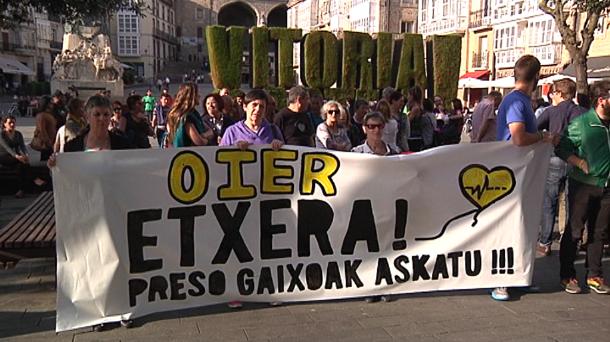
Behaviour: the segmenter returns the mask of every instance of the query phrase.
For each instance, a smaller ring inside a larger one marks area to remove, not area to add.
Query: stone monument
[[[63,92],[77,91],[80,98],[86,98],[102,91],[110,91],[113,96],[123,96],[123,83],[122,79],[123,69],[119,61],[114,57],[108,36],[100,32],[100,26],[88,26],[73,24],[67,24],[63,40],[62,54],[57,55],[53,63],[53,69],[54,73],[51,80],[51,92],[59,90]]]

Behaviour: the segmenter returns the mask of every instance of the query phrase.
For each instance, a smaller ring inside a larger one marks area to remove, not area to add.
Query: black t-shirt
[[[68,141],[64,146],[64,152],[76,152],[85,151],[85,143],[84,139],[85,135],[89,133],[89,126],[87,126],[82,133],[72,140]],[[116,150],[127,149],[131,148],[127,139],[124,135],[117,133],[113,131],[109,131],[110,143],[110,150]]]
[[[284,108],[275,115],[274,123],[282,132],[286,144],[289,145],[312,147],[314,146],[314,142],[313,138],[315,131],[306,112],[294,112],[288,108]]]

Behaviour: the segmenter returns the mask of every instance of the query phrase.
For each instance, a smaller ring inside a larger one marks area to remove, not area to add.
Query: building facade
[[[0,31],[0,80],[3,90],[14,91],[31,81],[49,81],[52,73],[52,63],[56,55],[61,53],[63,34],[63,24],[59,18],[51,18],[45,13],[38,12],[31,8],[30,13],[31,20],[18,25],[15,29],[9,30],[4,29]]]
[[[344,31],[353,31],[370,33],[385,32],[397,33],[406,32],[415,32],[417,25],[417,0],[291,0],[288,4],[288,27],[299,28],[305,33],[314,30],[327,30],[339,35]]]
[[[109,19],[110,38],[114,54],[116,54],[121,62],[131,67],[138,78],[145,79],[153,79],[159,77],[162,70],[169,64],[177,60],[178,50],[178,40],[176,36],[176,12],[174,0],[146,0],[144,16],[140,16],[133,11],[125,10],[120,10]]]
[[[497,79],[513,75],[513,67],[518,58],[526,54],[535,55],[542,63],[541,76],[552,75],[562,70],[566,59],[562,56],[563,48],[560,34],[555,25],[554,18],[539,9],[537,0],[419,0],[419,31],[425,35],[442,34],[462,34],[461,74],[463,78]],[[487,90],[469,90],[470,103],[476,102]]]

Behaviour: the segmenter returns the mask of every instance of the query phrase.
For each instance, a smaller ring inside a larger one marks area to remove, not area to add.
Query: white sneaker
[[[507,301],[511,298],[506,287],[498,287],[500,288],[495,288],[491,293],[492,300],[493,299],[499,301]]]

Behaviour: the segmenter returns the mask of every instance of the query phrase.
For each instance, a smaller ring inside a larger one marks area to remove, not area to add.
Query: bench
[[[47,191],[40,194],[33,203],[26,208],[14,218],[4,227],[0,231],[0,268],[5,267],[13,267],[20,259],[44,257],[55,257],[55,217],[53,192]]]

